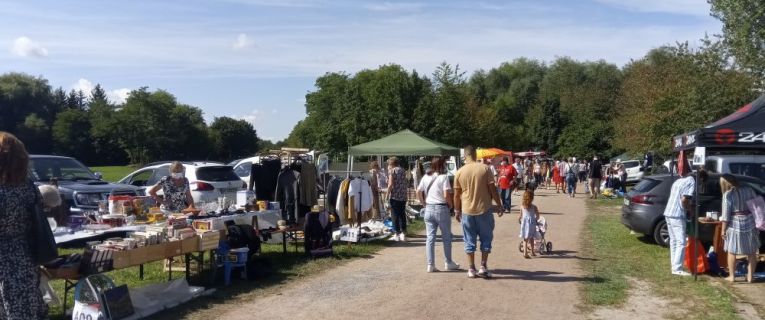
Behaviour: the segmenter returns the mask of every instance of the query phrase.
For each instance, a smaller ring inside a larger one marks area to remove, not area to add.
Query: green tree
[[[765,3],[761,0],[707,0],[711,5],[711,14],[723,23],[723,37],[724,41],[739,64],[761,80],[765,75]],[[765,81],[759,80],[759,88],[765,88]]]
[[[102,164],[98,159],[94,157],[92,138],[90,133],[91,125],[87,112],[82,110],[74,109],[69,109],[59,113],[55,122],[52,128],[52,135],[54,143],[54,150],[57,154],[75,157],[79,160],[89,165],[95,165]]]
[[[47,80],[40,77],[35,77],[21,73],[8,73],[0,76],[0,130],[15,134],[36,153],[47,153],[51,152],[50,133],[50,128],[60,108],[52,99],[51,90]]]
[[[250,122],[243,120],[238,120],[227,117],[216,117],[210,127],[211,135],[217,151],[217,155],[220,159],[231,160],[252,156],[257,153],[259,140],[256,131]]]
[[[699,49],[690,49],[686,43],[658,48],[651,51],[644,57],[625,66],[625,75],[617,105],[615,127],[614,147],[639,155],[652,149],[665,157],[671,152],[671,137],[678,134],[701,127],[732,112],[739,107],[755,98],[756,92],[752,90],[755,83],[752,77],[736,69],[727,58],[722,47],[715,43],[707,42],[705,46]]]
[[[33,153],[49,153],[53,144],[50,143],[50,127],[46,124],[44,120],[34,113],[32,113],[25,117],[24,121],[18,125],[15,131],[18,138],[23,142],[24,142],[28,152]]]

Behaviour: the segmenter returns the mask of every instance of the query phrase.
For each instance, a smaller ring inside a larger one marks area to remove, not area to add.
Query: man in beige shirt
[[[490,278],[487,263],[493,237],[494,223],[493,211],[497,212],[498,217],[502,216],[503,212],[493,173],[489,167],[476,161],[476,149],[468,145],[465,149],[466,164],[456,173],[454,181],[454,200],[456,219],[462,224],[465,250],[469,263],[468,278],[474,278],[478,276]],[[480,271],[476,271],[474,260],[477,242],[480,238],[480,249],[482,254]]]

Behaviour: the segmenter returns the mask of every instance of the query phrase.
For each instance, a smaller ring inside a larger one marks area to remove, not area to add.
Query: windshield
[[[765,164],[761,163],[729,163],[730,174],[734,174],[754,177],[761,178],[765,178]]]
[[[30,172],[34,181],[48,182],[53,178],[57,178],[60,180],[67,180],[71,181],[82,180],[98,180],[90,170],[82,164],[76,160],[68,158],[37,158],[30,160]]]
[[[235,174],[232,167],[228,166],[217,166],[213,167],[201,167],[196,170],[196,176],[198,180],[203,181],[210,181],[214,182],[227,181],[238,181],[239,177]]]

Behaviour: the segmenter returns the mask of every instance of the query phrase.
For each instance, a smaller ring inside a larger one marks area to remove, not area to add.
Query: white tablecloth
[[[59,233],[59,232],[54,233],[54,237],[57,244],[60,245],[69,242],[91,238],[95,238],[104,234],[125,232],[136,231],[145,231],[145,225],[138,225],[136,226],[128,226],[113,228],[107,230],[97,231],[79,231],[71,234],[64,232]]]

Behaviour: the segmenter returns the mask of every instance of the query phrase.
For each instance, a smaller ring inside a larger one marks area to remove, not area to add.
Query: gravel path
[[[518,248],[519,241],[518,206],[521,198],[513,196],[513,213],[497,219],[492,253],[488,263],[494,275],[493,279],[467,279],[466,271],[425,273],[424,236],[411,236],[409,242],[385,249],[372,258],[353,261],[330,271],[284,287],[279,293],[228,308],[229,312],[220,315],[221,319],[422,319],[576,319],[585,318],[576,307],[579,302],[579,285],[585,280],[578,266],[579,236],[586,215],[584,194],[574,199],[546,190],[538,190],[535,202],[550,224],[546,238],[554,244],[554,255],[537,257],[530,260],[524,259]],[[461,238],[461,229],[455,221],[451,227],[458,239],[453,246],[454,259],[465,268],[467,263]],[[436,266],[443,270],[442,248],[439,243],[436,248]]]

